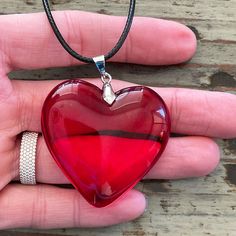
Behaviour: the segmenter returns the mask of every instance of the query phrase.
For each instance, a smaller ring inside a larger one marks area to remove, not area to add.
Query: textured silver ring
[[[36,183],[35,163],[36,157],[36,151],[37,145],[38,133],[32,132],[24,132],[22,136],[20,151],[20,164],[19,168],[20,176],[20,181],[22,184],[31,185],[35,185]]]

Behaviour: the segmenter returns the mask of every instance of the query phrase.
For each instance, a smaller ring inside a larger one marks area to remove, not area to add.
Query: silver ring
[[[37,145],[38,133],[32,132],[24,132],[22,136],[20,152],[20,164],[19,168],[20,176],[20,181],[22,184],[31,185],[35,185],[36,183],[35,167],[36,151]]]

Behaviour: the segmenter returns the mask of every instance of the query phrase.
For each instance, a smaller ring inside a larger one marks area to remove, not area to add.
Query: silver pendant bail
[[[105,69],[105,56],[103,55],[95,57],[93,59],[97,68],[101,75],[102,76],[104,76],[106,72]]]
[[[109,73],[106,72],[105,67],[105,56],[103,55],[95,57],[93,59],[98,70],[101,75],[101,79],[103,83],[103,97],[104,101],[105,101],[110,105],[114,102],[116,98],[116,94],[115,94],[111,85],[112,77]]]

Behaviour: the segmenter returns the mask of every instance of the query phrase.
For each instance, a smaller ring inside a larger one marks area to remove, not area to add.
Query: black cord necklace
[[[50,24],[57,38],[63,47],[70,55],[79,60],[86,63],[92,63],[94,62],[93,58],[86,57],[79,54],[72,49],[65,40],[58,28],[51,12],[50,5],[48,0],[42,0],[45,11]],[[136,0],[130,0],[130,3],[128,17],[123,31],[118,41],[114,47],[104,56],[106,61],[107,60],[114,56],[120,49],[124,43],[129,33],[132,24],[135,11],[135,6]]]
[[[106,72],[105,67],[105,61],[109,59],[115,55],[117,53],[124,43],[129,33],[132,24],[135,11],[135,8],[136,0],[130,0],[130,4],[128,16],[124,29],[118,41],[114,47],[105,55],[97,56],[93,58],[86,57],[79,54],[72,49],[65,40],[57,26],[52,14],[48,0],[42,0],[45,11],[50,24],[56,36],[60,43],[63,47],[70,55],[79,60],[86,63],[92,63],[94,62],[101,75],[101,79],[104,85],[103,88],[103,97],[105,101],[109,104],[111,104],[115,101],[116,97],[116,96],[112,88],[111,83],[112,78],[110,74]]]
[[[140,180],[141,180],[156,162],[164,150],[168,140],[171,125],[168,110],[162,98],[153,90],[144,86],[137,86],[127,87],[114,92],[111,85],[112,76],[105,71],[105,61],[115,55],[122,46],[131,28],[135,9],[135,0],[130,0],[130,6],[128,18],[122,34],[116,45],[105,55],[97,56],[93,58],[84,57],[73,50],[63,38],[54,20],[47,0],[42,0],[48,19],[57,38],[66,51],[75,58],[86,63],[95,63],[100,73],[103,84],[102,90],[93,84],[85,81],[76,79],[65,81],[53,88],[45,100],[42,110],[42,132],[48,148],[52,156],[72,184],[84,197],[89,203],[96,207],[104,207],[113,202]]]

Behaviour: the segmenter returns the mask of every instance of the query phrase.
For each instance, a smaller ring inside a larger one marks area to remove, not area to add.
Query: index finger
[[[34,69],[39,68],[68,66],[80,64],[77,60],[71,57],[62,47],[57,40],[47,20],[45,13],[10,15],[0,16],[0,50],[4,57],[5,63],[9,65],[9,70],[16,69]],[[156,19],[152,18],[136,17],[127,40],[117,55],[112,58],[112,61],[119,62],[126,62],[139,64],[154,65],[177,64],[189,60],[194,54],[196,47],[196,39],[192,31],[182,24],[171,21]],[[110,16],[76,11],[62,11],[53,13],[58,26],[69,45],[80,54],[91,57],[104,54],[113,48],[119,37],[123,29],[126,19],[125,17]]]

